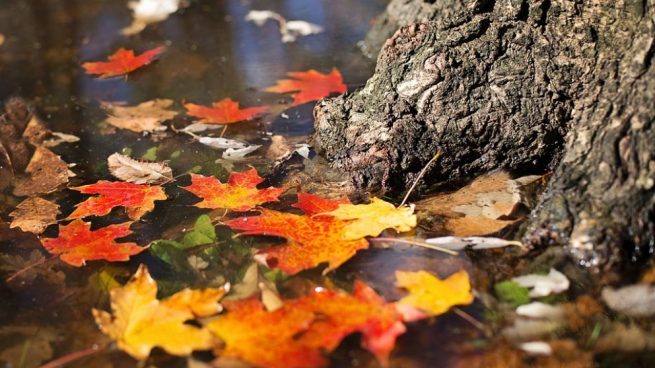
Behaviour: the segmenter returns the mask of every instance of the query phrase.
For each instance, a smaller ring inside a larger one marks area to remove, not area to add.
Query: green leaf
[[[152,147],[148,149],[145,154],[143,154],[141,158],[144,160],[152,161],[156,161],[157,159],[157,147]]]
[[[184,252],[185,246],[179,242],[168,240],[159,240],[152,244],[149,249],[150,253],[177,270],[181,270],[186,268],[186,256]]]
[[[211,244],[216,241],[216,235],[215,228],[211,221],[210,217],[206,215],[201,215],[196,221],[193,231],[186,233],[182,241],[184,249],[192,248],[197,246]]]
[[[517,283],[513,281],[508,280],[495,284],[494,289],[496,294],[501,301],[507,302],[515,306],[526,304],[530,302],[529,289],[521,286]]]

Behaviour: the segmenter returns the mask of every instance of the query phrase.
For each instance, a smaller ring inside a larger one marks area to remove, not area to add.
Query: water
[[[292,71],[315,69],[325,72],[337,66],[351,90],[363,84],[372,73],[374,64],[362,56],[355,45],[369,29],[371,19],[383,10],[386,0],[233,0],[191,1],[190,6],[172,15],[167,21],[151,26],[135,37],[122,37],[118,31],[130,23],[130,13],[123,0],[0,0],[0,34],[5,37],[0,49],[0,101],[18,95],[31,102],[50,129],[80,136],[77,144],[59,146],[55,150],[67,162],[76,164],[74,186],[109,178],[104,161],[113,152],[129,152],[137,158],[157,146],[157,160],[169,160],[176,175],[193,169],[225,179],[229,169],[214,162],[221,153],[192,142],[191,138],[173,134],[159,140],[124,131],[106,135],[105,114],[98,108],[98,101],[125,101],[132,105],[155,98],[175,99],[178,112],[184,102],[207,104],[229,96],[247,106],[274,102],[279,97],[260,91]],[[228,280],[237,283],[250,259],[242,250],[269,245],[270,238],[232,239],[233,233],[220,225],[215,263],[202,272],[176,273],[146,252],[125,263],[91,262],[80,270],[51,259],[24,274],[29,275],[0,285],[0,363],[5,367],[35,367],[50,360],[108,342],[96,328],[89,310],[93,307],[107,309],[107,293],[103,285],[107,275],[123,284],[140,263],[147,263],[160,285],[160,295],[167,295],[185,286],[206,287]],[[329,276],[332,282],[345,285],[356,278],[366,281],[390,301],[402,296],[393,285],[393,270],[427,270],[444,276],[471,265],[465,260],[398,244],[388,249],[372,249],[361,253]],[[414,367],[453,366],[458,359],[458,346],[478,338],[480,333],[461,317],[449,315],[427,323],[410,324],[408,333],[401,337],[392,358],[391,366]],[[136,235],[131,238],[143,245],[166,235],[173,238],[204,212],[188,204],[195,202],[190,194],[171,186],[169,204],[160,206],[134,227]],[[310,105],[288,110],[289,119],[277,118],[231,126],[228,136],[268,145],[271,135],[280,135],[292,141],[307,142],[313,127]],[[100,81],[82,73],[81,62],[103,60],[120,47],[142,51],[162,45],[167,47],[166,53],[155,63],[124,78]],[[251,9],[271,9],[291,19],[299,19],[322,25],[326,31],[283,45],[273,21],[261,28],[243,19]],[[155,352],[147,364],[139,364],[114,348],[70,364],[75,367],[186,366],[186,360]],[[36,237],[0,229],[0,249],[23,260],[41,247]],[[358,338],[348,338],[332,356],[333,366],[377,366],[374,359],[358,347]],[[253,165],[266,175],[274,161],[259,154],[233,165],[236,172]],[[65,190],[50,197],[61,203],[65,215],[84,197]],[[307,271],[296,277],[325,284],[319,271]],[[94,220],[95,226],[121,221],[114,213],[105,219]],[[189,119],[181,113],[173,123],[183,127]],[[12,207],[18,200],[8,195],[2,208]],[[54,236],[57,228],[53,225],[43,236]],[[477,316],[479,305],[464,309]],[[178,185],[186,185],[189,179],[182,177]],[[290,196],[279,207],[294,199]]]

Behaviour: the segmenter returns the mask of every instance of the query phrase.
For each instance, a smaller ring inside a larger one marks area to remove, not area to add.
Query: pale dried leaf
[[[33,197],[27,199],[20,203],[10,215],[13,219],[10,226],[12,228],[20,228],[22,231],[37,234],[42,234],[49,225],[57,223],[56,217],[59,213],[59,206],[55,203],[39,197]]]
[[[217,149],[235,149],[237,150],[247,148],[250,146],[246,143],[232,139],[208,137],[199,137],[199,136],[195,138],[201,144]]]
[[[137,1],[130,1],[127,6],[133,11],[133,21],[131,25],[121,30],[122,35],[134,35],[142,31],[147,25],[163,21],[178,10],[180,6],[181,0],[139,0]]]
[[[137,184],[161,184],[172,180],[172,169],[164,163],[140,161],[118,153],[115,153],[108,157],[108,165],[110,173],[117,178],[121,180]]]
[[[250,146],[243,148],[239,149],[229,148],[225,151],[223,152],[222,157],[224,159],[229,160],[238,159],[242,158],[251,153],[255,151],[261,147],[261,145],[250,145]]]
[[[635,284],[616,289],[609,287],[603,288],[601,296],[604,302],[613,310],[631,317],[650,317],[655,315],[655,285],[641,284]]]
[[[223,129],[224,127],[220,125],[214,124],[197,123],[193,123],[193,124],[187,126],[179,131],[186,133],[196,133],[203,132],[209,130],[214,130]]]
[[[568,279],[565,275],[553,268],[552,267],[547,275],[533,274],[526,275],[513,278],[512,280],[521,286],[532,289],[529,294],[529,296],[534,298],[547,296],[554,293],[560,293],[569,289],[570,283]]]
[[[321,26],[300,20],[287,20],[282,16],[276,12],[265,10],[252,10],[246,15],[245,20],[254,22],[258,26],[263,26],[269,19],[277,21],[279,26],[282,41],[286,43],[296,41],[298,37],[320,33],[324,30]]]
[[[446,237],[442,237],[426,239],[425,242],[432,245],[437,245],[443,248],[454,250],[461,250],[466,249],[477,250],[501,248],[512,245],[519,246],[523,246],[522,242],[514,241],[510,241],[498,238],[490,237],[458,237],[448,236]]]
[[[77,142],[81,139],[74,135],[58,132],[52,132],[51,134],[53,137],[43,142],[43,146],[50,148],[57,146],[63,143],[73,143]]]
[[[551,347],[547,342],[539,341],[534,341],[530,342],[527,342],[519,344],[518,347],[522,350],[529,354],[536,355],[551,355],[553,351]]]
[[[106,102],[102,102],[101,107],[108,113],[107,123],[118,128],[125,129],[138,133],[165,130],[166,128],[162,123],[175,117],[179,113],[168,109],[173,105],[174,101],[169,99],[154,99],[156,100],[147,101],[135,106],[122,106],[118,104]]]

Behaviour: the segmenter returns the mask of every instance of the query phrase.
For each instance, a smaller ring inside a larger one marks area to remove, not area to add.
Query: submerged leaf
[[[162,184],[172,180],[172,169],[164,163],[154,162],[148,162],[140,161],[118,153],[113,153],[107,160],[110,173],[115,177],[121,180],[136,184]]]
[[[130,242],[120,243],[116,243],[115,240],[132,234],[130,228],[131,222],[120,224],[110,225],[91,232],[91,223],[86,223],[79,219],[76,219],[67,225],[59,225],[59,234],[57,238],[45,238],[41,240],[44,247],[49,253],[59,256],[61,260],[73,266],[79,267],[85,265],[87,260],[125,261],[129,260],[129,256],[137,254],[146,249],[146,247],[140,247],[135,243]]]
[[[88,62],[81,64],[87,74],[96,75],[100,75],[99,79],[103,79],[118,76],[125,75],[142,67],[151,63],[158,56],[164,52],[165,48],[163,47],[159,47],[147,51],[137,56],[136,56],[132,50],[128,50],[121,48],[108,58],[108,62]]]
[[[162,301],[156,299],[157,289],[156,283],[149,274],[146,267],[142,265],[128,284],[123,287],[114,289],[110,292],[112,313],[93,309],[93,314],[97,323],[105,334],[116,340],[119,348],[139,360],[146,359],[154,347],[160,347],[170,354],[181,356],[188,356],[195,350],[209,350],[212,346],[213,340],[210,332],[203,328],[191,325],[186,322],[195,318],[210,316],[220,312],[221,308],[218,302],[230,286],[218,289],[195,290],[185,289]]]

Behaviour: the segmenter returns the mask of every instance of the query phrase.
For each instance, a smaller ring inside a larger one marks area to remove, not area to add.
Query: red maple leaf
[[[131,222],[107,226],[91,232],[91,224],[84,222],[80,219],[76,219],[67,225],[59,225],[59,234],[57,238],[46,238],[41,240],[43,246],[50,254],[59,255],[61,260],[73,266],[79,267],[84,265],[86,260],[129,261],[129,256],[137,254],[146,249],[148,247],[141,247],[136,244],[131,242],[121,243],[116,243],[115,239],[126,237],[132,233],[130,229]]]
[[[352,257],[358,250],[368,248],[369,244],[365,239],[347,240],[343,238],[346,222],[327,216],[310,216],[310,214],[319,213],[324,208],[334,208],[339,205],[341,201],[333,201],[315,196],[303,194],[299,196],[299,202],[295,205],[310,212],[306,215],[299,215],[264,209],[259,216],[244,217],[223,222],[234,230],[244,231],[243,235],[266,235],[286,238],[288,243],[258,252],[264,255],[269,265],[274,268],[278,268],[288,274],[294,274],[306,269],[314,268],[322,263],[328,263],[327,272],[338,267]]]
[[[320,353],[334,351],[345,337],[354,333],[361,333],[363,347],[373,353],[382,364],[386,364],[390,353],[395,346],[396,338],[406,331],[401,314],[393,303],[387,303],[369,287],[361,282],[355,281],[353,294],[317,288],[308,296],[284,301],[282,307],[270,312],[266,311],[260,301],[256,298],[224,302],[227,312],[209,324],[208,328],[226,343],[226,348],[222,355],[242,359],[258,366],[278,368],[307,367],[324,367],[329,363]]]
[[[258,175],[257,171],[254,168],[240,173],[231,173],[226,184],[222,183],[215,177],[208,177],[196,174],[191,174],[192,185],[182,188],[188,191],[203,199],[204,200],[194,205],[200,208],[209,208],[213,209],[222,208],[237,211],[248,211],[256,206],[264,203],[278,200],[279,195],[285,191],[285,188],[276,188],[272,187],[263,189],[257,189],[257,185],[263,182],[264,179]]]
[[[100,75],[99,79],[103,79],[127,74],[150,63],[158,56],[165,51],[165,47],[158,47],[144,52],[136,57],[134,51],[121,48],[108,58],[108,62],[88,62],[81,64],[87,74]]]
[[[304,72],[291,72],[287,74],[294,79],[288,79],[278,80],[276,85],[266,88],[264,91],[278,93],[292,93],[293,99],[293,105],[300,105],[312,101],[316,101],[328,96],[332,93],[345,93],[347,88],[342,79],[340,72],[335,68],[328,74],[324,74],[315,70],[311,70]]]
[[[138,220],[146,213],[154,209],[154,202],[160,200],[164,200],[168,198],[161,186],[136,184],[125,182],[118,182],[100,181],[94,184],[70,188],[85,194],[99,194],[99,196],[90,198],[79,204],[73,213],[67,219],[81,218],[89,216],[103,216],[109,214],[112,209],[116,207],[125,207],[129,217],[133,220]]]
[[[244,121],[251,120],[255,117],[265,112],[269,109],[269,106],[263,106],[240,109],[239,103],[229,98],[226,98],[222,100],[214,103],[210,107],[189,103],[184,105],[187,110],[187,115],[202,119],[201,122],[211,124],[232,124]]]

